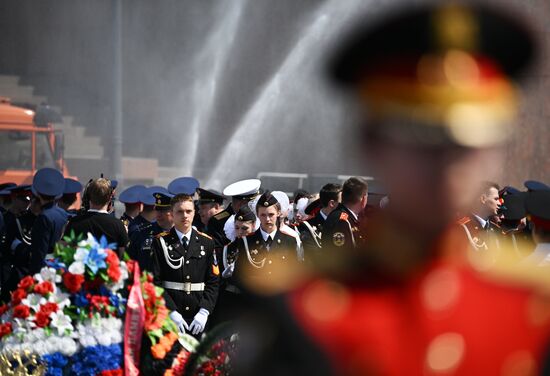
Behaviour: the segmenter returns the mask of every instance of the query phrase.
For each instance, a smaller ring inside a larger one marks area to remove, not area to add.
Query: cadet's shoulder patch
[[[340,232],[337,232],[333,234],[333,236],[332,240],[334,245],[338,247],[340,247],[344,245],[346,240],[344,233]]]
[[[215,215],[214,216],[215,219],[220,220],[221,220],[229,216],[230,215],[229,212],[228,212],[224,210],[224,211],[221,212]]]
[[[464,225],[470,222],[471,220],[471,218],[467,216],[460,218],[457,222],[457,224],[462,225]]]
[[[165,232],[162,232],[154,236],[157,238],[163,237],[169,234],[169,232],[167,231],[163,231]]]
[[[198,234],[211,240],[214,239],[211,236],[205,233],[198,231],[197,232]]]
[[[343,220],[347,221],[349,217],[349,215],[347,213],[343,212],[342,212],[339,219],[342,220]]]

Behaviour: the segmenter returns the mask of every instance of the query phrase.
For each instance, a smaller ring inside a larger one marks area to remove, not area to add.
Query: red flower
[[[1,338],[6,335],[11,334],[12,330],[12,324],[8,322],[9,323],[1,324],[0,325],[0,338]]]
[[[20,305],[15,306],[13,312],[13,317],[18,318],[27,318],[30,314],[30,308],[27,306],[22,304],[18,304]]]
[[[66,272],[63,276],[63,281],[65,286],[71,293],[75,293],[79,291],[84,281],[84,276],[82,275],[73,274],[69,272]]]
[[[3,315],[8,309],[8,305],[6,304],[4,304],[0,306],[0,315]]]
[[[19,304],[22,300],[23,299],[27,297],[27,293],[24,289],[20,288],[19,288],[12,292],[12,302],[15,306],[15,304]]]
[[[107,273],[110,279],[114,282],[118,282],[121,276],[120,268],[119,268],[118,264],[110,264],[109,269],[108,267]]]
[[[40,307],[40,311],[49,316],[52,312],[57,312],[58,308],[58,306],[57,304],[52,302],[47,302],[49,303],[46,303]]]
[[[43,312],[42,310],[38,312],[35,317],[35,322],[37,326],[42,328],[48,325],[50,321],[49,315],[51,314],[49,313]]]
[[[117,265],[117,267],[119,263],[119,259],[116,253],[113,251],[109,249],[106,250],[107,253],[106,262],[111,265]]]
[[[136,261],[134,260],[128,260],[126,264],[128,269],[129,275],[132,276],[133,276],[134,271],[134,267],[136,263]]]
[[[26,276],[20,281],[17,287],[26,291],[29,291],[30,289],[34,284],[34,280],[32,276]]]
[[[117,369],[119,370],[106,370],[99,373],[99,376],[122,376],[123,374],[121,369]]]
[[[48,293],[53,293],[53,286],[50,281],[45,281],[34,286],[34,292],[39,293],[37,294],[45,295]]]

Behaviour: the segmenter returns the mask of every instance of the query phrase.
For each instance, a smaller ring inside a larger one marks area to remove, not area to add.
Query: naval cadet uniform
[[[192,229],[186,245],[182,243],[174,226],[170,231],[161,233],[155,237],[152,247],[153,251],[153,268],[154,282],[164,289],[164,296],[168,309],[179,312],[187,323],[191,323],[201,308],[212,314],[216,303],[219,287],[219,267],[213,251],[214,243],[210,236]]]
[[[328,216],[323,227],[323,243],[325,246],[338,248],[345,247],[351,247],[355,248],[359,243],[363,241],[363,237],[359,230],[359,220],[355,213],[348,209],[344,204],[340,203]]]

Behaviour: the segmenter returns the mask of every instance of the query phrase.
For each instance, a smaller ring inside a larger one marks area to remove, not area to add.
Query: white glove
[[[209,313],[207,309],[201,308],[197,314],[195,315],[194,319],[189,327],[189,331],[193,334],[196,335],[204,331],[205,327],[208,317]]]
[[[180,313],[176,311],[172,311],[169,316],[176,324],[178,328],[182,334],[185,334],[185,330],[188,330],[189,328],[188,324],[185,321]]]
[[[222,273],[222,277],[224,278],[228,278],[232,276],[234,272],[235,264],[236,263],[231,263]]]

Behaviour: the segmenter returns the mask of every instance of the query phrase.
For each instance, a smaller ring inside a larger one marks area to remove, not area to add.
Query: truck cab
[[[69,176],[63,158],[63,136],[60,131],[56,131],[48,117],[47,107],[39,106],[36,111],[12,105],[8,98],[0,97],[0,181],[10,181],[19,184],[31,184],[35,171],[44,167],[51,167],[60,170],[65,176]]]

